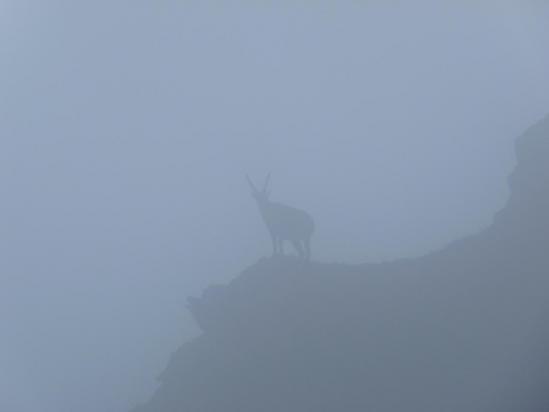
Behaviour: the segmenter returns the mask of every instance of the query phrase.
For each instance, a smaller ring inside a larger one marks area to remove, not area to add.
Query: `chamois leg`
[[[304,250],[300,240],[293,240],[292,243],[297,252],[300,259],[302,259],[305,257],[304,254]]]
[[[310,260],[311,258],[311,239],[312,238],[308,237],[304,239],[305,253],[305,258],[306,260]]]
[[[284,240],[279,238],[278,241],[279,254],[283,256],[284,254]]]
[[[276,256],[278,252],[278,246],[276,237],[271,233],[271,237],[273,250],[272,256]]]

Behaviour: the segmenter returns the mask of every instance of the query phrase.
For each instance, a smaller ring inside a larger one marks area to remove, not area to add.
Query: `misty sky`
[[[544,1],[471,1],[227,2],[168,0],[108,1],[0,0],[0,409],[15,412],[119,412],[148,395],[171,352],[196,330],[184,309],[185,297],[197,294],[210,283],[230,280],[242,268],[270,252],[270,243],[244,178],[246,172],[259,182],[271,170],[274,199],[307,209],[315,217],[318,229],[313,240],[313,259],[324,261],[367,262],[422,255],[489,225],[495,212],[504,206],[508,193],[506,178],[514,164],[513,142],[522,131],[549,112],[549,8]]]

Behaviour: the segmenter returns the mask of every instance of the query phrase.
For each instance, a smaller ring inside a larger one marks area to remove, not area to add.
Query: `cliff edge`
[[[549,411],[549,360],[545,349],[549,343],[549,135],[548,116],[526,132],[517,142],[517,166],[510,178],[511,195],[507,206],[495,216],[493,225],[482,233],[457,241],[440,251],[424,257],[381,264],[355,265],[308,263],[290,257],[262,259],[245,270],[231,284],[208,287],[201,298],[189,298],[189,308],[203,333],[177,350],[160,378],[161,386],[147,403],[136,408],[134,412],[400,412]]]

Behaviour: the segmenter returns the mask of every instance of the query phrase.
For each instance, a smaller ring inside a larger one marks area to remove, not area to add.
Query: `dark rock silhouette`
[[[512,192],[507,207],[497,214],[491,227],[480,234],[455,242],[443,250],[424,257],[381,264],[351,265],[310,263],[291,257],[264,258],[247,269],[230,284],[211,287],[199,298],[189,300],[189,308],[203,332],[201,336],[185,344],[174,354],[160,378],[161,385],[150,401],[134,412],[356,412],[488,412],[549,411],[549,331],[549,117],[525,133],[517,144],[518,166],[510,178]]]

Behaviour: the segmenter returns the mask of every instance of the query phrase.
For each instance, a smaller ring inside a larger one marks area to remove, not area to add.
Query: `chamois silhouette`
[[[263,189],[259,192],[247,174],[246,176],[252,192],[252,196],[256,201],[258,207],[263,220],[266,225],[272,240],[273,250],[273,255],[284,255],[284,241],[288,240],[291,241],[300,258],[310,260],[311,256],[311,249],[310,245],[311,239],[315,226],[313,219],[307,212],[299,209],[269,200],[270,192],[270,173],[266,178]]]

